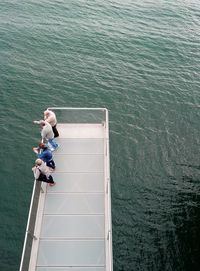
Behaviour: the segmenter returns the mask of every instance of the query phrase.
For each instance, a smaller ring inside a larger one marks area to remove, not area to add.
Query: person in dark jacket
[[[43,160],[46,164],[46,165],[54,170],[55,168],[55,163],[53,159],[52,153],[44,143],[40,143],[38,148],[33,148],[33,150],[37,155],[38,158]]]

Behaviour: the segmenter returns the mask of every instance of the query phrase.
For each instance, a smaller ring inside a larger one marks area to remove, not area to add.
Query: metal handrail
[[[34,184],[32,194],[30,206],[29,211],[27,224],[26,229],[24,243],[22,254],[20,266],[20,271],[23,271],[24,265],[25,255],[27,244],[28,236],[29,234],[32,235],[33,238],[31,239],[34,239],[34,233],[31,233],[29,229],[30,227],[30,223],[32,215],[33,209],[33,204],[36,192],[36,185],[38,184],[36,180],[35,179]]]
[[[68,107],[50,107],[47,109],[52,110],[90,110],[95,111],[104,110],[108,110],[105,108],[82,108]]]
[[[106,131],[106,143],[105,141],[106,147],[106,163],[105,174],[107,190],[106,192],[108,193],[106,194],[107,200],[107,213],[108,217],[107,226],[108,227],[107,238],[108,245],[107,246],[108,250],[108,254],[107,256],[109,260],[109,265],[107,269],[107,271],[111,271],[113,270],[112,253],[112,230],[111,223],[112,219],[111,212],[111,206],[110,179],[110,172],[109,145],[109,127],[108,110],[105,110],[105,123],[108,125],[105,127]],[[107,262],[107,259],[106,260]]]

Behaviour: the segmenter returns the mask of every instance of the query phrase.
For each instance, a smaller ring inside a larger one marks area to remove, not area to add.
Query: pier
[[[113,271],[112,254],[112,234],[111,211],[110,169],[109,156],[109,130],[108,113],[107,109],[101,108],[94,109],[84,108],[48,108],[56,113],[58,123],[57,127],[60,135],[56,140],[60,147],[53,153],[56,169],[52,175],[56,184],[53,188],[47,184],[35,181],[34,184],[21,262],[20,271]]]

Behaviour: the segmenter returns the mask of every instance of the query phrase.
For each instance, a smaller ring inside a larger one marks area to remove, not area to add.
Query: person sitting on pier
[[[54,112],[50,110],[46,110],[45,112],[44,110],[44,120],[48,122],[52,127],[52,129],[54,134],[54,138],[58,137],[59,135],[56,125],[57,125],[57,121],[56,116]]]
[[[41,159],[36,159],[35,164],[35,165],[32,169],[35,179],[35,180],[44,182],[49,183],[50,187],[51,186],[55,185],[55,183],[52,176],[51,177],[49,169],[46,165]]]
[[[55,163],[53,159],[52,152],[48,149],[47,145],[43,143],[39,143],[39,146],[34,148],[33,147],[33,151],[37,154],[37,157],[41,159],[45,162],[47,166],[54,170],[55,168]]]
[[[47,121],[41,120],[39,121],[33,121],[35,122],[33,123],[40,124],[41,130],[41,134],[42,140],[44,143],[48,143],[49,147],[50,147],[51,151],[53,151],[58,148],[58,144],[56,142],[54,138],[54,134],[52,128],[52,127]]]

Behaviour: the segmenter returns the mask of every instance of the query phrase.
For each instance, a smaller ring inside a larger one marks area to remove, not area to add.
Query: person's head
[[[45,144],[41,142],[40,144],[39,142],[39,148],[44,149],[48,148],[47,147],[46,144]]]
[[[45,110],[47,111],[44,111],[44,116],[47,117],[50,115],[50,111],[49,110]]]
[[[45,126],[45,121],[44,120],[40,120],[39,122],[40,126],[41,127]]]
[[[41,166],[42,164],[42,160],[40,159],[36,159],[35,164],[37,166]]]

